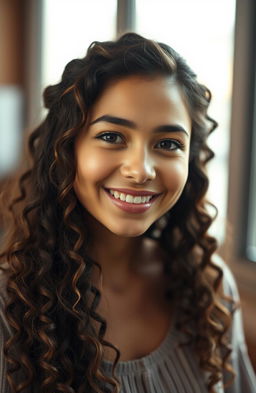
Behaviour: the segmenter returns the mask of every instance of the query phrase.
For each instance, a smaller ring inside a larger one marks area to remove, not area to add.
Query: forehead
[[[162,76],[147,77],[137,75],[110,82],[96,101],[91,111],[91,121],[98,117],[106,114],[113,115],[117,115],[134,121],[139,124],[151,123],[154,124],[169,122],[174,122],[185,123],[183,125],[190,129],[191,127],[191,121],[185,98],[180,87],[173,78]]]

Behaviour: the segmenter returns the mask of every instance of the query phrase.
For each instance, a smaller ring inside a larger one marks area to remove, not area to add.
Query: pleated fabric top
[[[121,393],[208,393],[207,386],[207,373],[204,373],[199,366],[198,360],[190,345],[180,346],[179,343],[185,341],[185,337],[183,333],[176,330],[174,321],[166,337],[157,349],[146,356],[138,359],[127,361],[120,361],[116,367],[116,374],[121,384]],[[233,348],[231,360],[232,367],[236,373],[236,377],[233,383],[230,387],[224,387],[225,383],[230,379],[230,373],[224,373],[221,382],[214,386],[216,393],[256,393],[256,381],[255,374],[249,359],[245,342],[243,327],[242,323],[241,310],[237,309],[234,314],[233,322],[230,333],[230,342]],[[239,301],[239,297],[236,284],[233,276],[229,268],[219,258],[215,261],[221,265],[224,274],[223,281],[224,293],[232,298],[236,301]],[[108,361],[104,360],[103,365],[103,369],[110,377],[112,368],[112,363]]]
[[[120,361],[117,365],[116,372],[121,384],[121,393],[208,393],[207,386],[207,374],[202,371],[199,366],[197,357],[190,346],[180,346],[179,343],[184,341],[183,333],[178,331],[175,327],[175,323],[173,322],[166,337],[158,348],[146,356],[141,358],[128,361]],[[225,381],[231,376],[223,374],[223,380],[215,387],[216,393],[256,393],[256,378],[248,357],[242,324],[241,311],[237,310],[234,315],[232,326],[230,333],[230,342],[233,348],[231,362],[234,369],[237,375],[233,384],[228,388],[224,387]],[[10,393],[6,378],[6,362],[3,353],[3,349],[4,339],[12,334],[4,314],[5,280],[0,270],[0,393]],[[227,266],[221,261],[221,266],[224,272],[224,292],[235,300],[239,300],[236,284],[232,274]],[[108,361],[103,360],[102,367],[106,374],[111,375],[112,363]]]
[[[198,364],[198,360],[189,346],[179,346],[180,339],[185,337],[177,331],[171,328],[167,336],[159,347],[150,354],[142,358],[128,361],[122,361],[117,364],[116,370],[116,374],[121,383],[122,388],[121,393],[208,393],[206,380],[208,375],[202,372]],[[224,381],[229,377],[223,374],[223,381],[215,386],[216,393],[256,393],[256,382],[254,372],[249,361],[246,349],[242,343],[236,348],[236,352],[233,356],[233,366],[237,373],[237,377],[233,385],[229,388],[224,389]],[[105,360],[103,363],[104,370],[110,377],[112,366],[111,362]]]

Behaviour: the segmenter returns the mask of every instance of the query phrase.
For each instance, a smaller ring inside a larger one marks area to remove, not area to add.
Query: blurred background
[[[145,36],[168,44],[181,54],[196,73],[200,82],[209,87],[213,96],[209,114],[219,123],[219,127],[210,138],[209,143],[217,156],[209,166],[210,181],[209,198],[217,206],[219,214],[212,228],[212,234],[218,238],[220,246],[219,252],[230,266],[236,276],[242,300],[246,335],[251,359],[256,371],[256,312],[255,308],[256,296],[256,101],[256,2],[250,0],[0,0],[0,188],[4,181],[20,163],[24,136],[38,124],[45,114],[42,104],[42,91],[48,85],[58,82],[66,63],[72,59],[84,56],[91,41],[109,40],[126,31],[134,31]]]

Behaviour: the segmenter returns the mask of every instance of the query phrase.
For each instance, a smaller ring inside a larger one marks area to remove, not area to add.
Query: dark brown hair
[[[74,142],[81,129],[85,126],[89,111],[109,81],[131,75],[165,75],[173,78],[182,90],[192,119],[192,131],[188,179],[182,194],[175,206],[166,215],[166,224],[157,239],[169,257],[165,267],[166,274],[170,276],[170,284],[167,296],[177,300],[178,327],[183,330],[198,357],[201,368],[209,373],[208,390],[213,393],[215,384],[220,380],[223,369],[231,370],[227,361],[230,353],[225,336],[231,320],[230,312],[222,305],[218,294],[222,279],[222,270],[212,262],[212,255],[217,247],[216,240],[207,233],[213,219],[209,214],[205,197],[208,186],[208,178],[205,171],[206,164],[214,155],[205,142],[217,124],[206,114],[212,96],[208,89],[197,82],[196,76],[181,57],[169,46],[146,39],[134,33],[127,33],[116,41],[96,42],[91,44],[85,57],[68,62],[59,84],[47,87],[44,92],[44,100],[48,113],[44,121],[34,131],[29,138],[30,166],[19,179],[19,193],[10,204],[13,220],[9,225],[11,233],[1,254],[2,262],[8,262],[7,301],[6,316],[14,335],[5,342],[5,354],[8,366],[7,379],[15,392],[59,393],[119,392],[119,385],[116,377],[107,377],[101,368],[101,363],[104,345],[112,346],[103,339],[107,324],[96,311],[101,292],[90,283],[91,272],[95,262],[86,254],[90,232],[81,218],[83,209],[72,189],[76,170],[74,155]],[[155,237],[157,222],[144,235]],[[24,377],[15,382],[15,374],[20,371]],[[95,320],[99,328],[95,329]]]

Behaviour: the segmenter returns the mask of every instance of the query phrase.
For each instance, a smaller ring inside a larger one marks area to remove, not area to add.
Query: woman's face
[[[159,218],[172,208],[181,194],[187,179],[191,125],[191,120],[183,97],[178,85],[169,78],[160,76],[149,78],[138,76],[131,76],[111,83],[105,89],[93,107],[88,127],[80,133],[76,141],[75,152],[77,167],[74,189],[81,203],[95,220],[114,234],[125,237],[132,237],[141,235]]]

